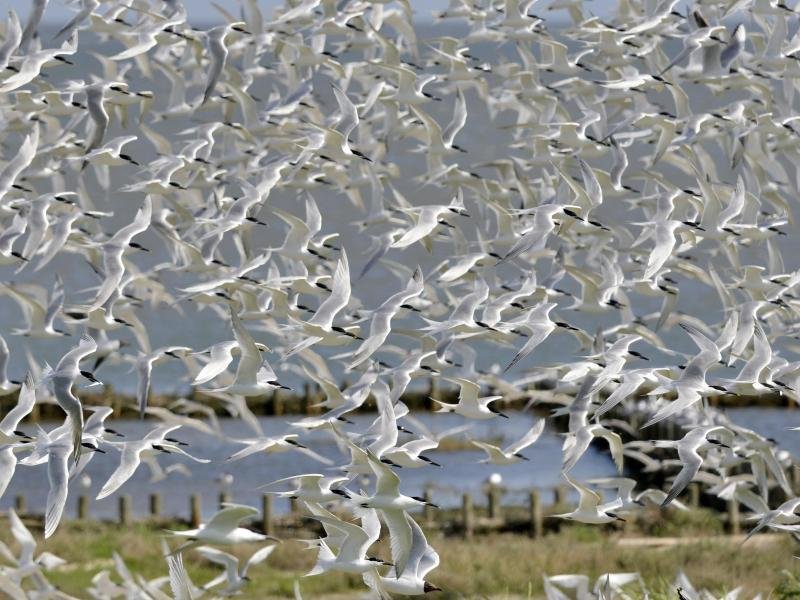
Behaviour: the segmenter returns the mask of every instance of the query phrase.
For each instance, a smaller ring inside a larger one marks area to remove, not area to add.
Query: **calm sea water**
[[[165,515],[188,515],[190,493],[202,494],[205,515],[214,512],[222,486],[218,480],[226,473],[234,477],[230,490],[235,501],[260,506],[261,491],[256,487],[280,478],[308,473],[337,473],[301,452],[253,455],[240,461],[230,462],[224,460],[242,446],[183,427],[174,434],[176,438],[189,443],[187,450],[198,457],[212,459],[210,464],[198,465],[187,459],[164,455],[157,458],[163,468],[182,462],[192,471],[190,477],[175,472],[165,480],[151,484],[149,469],[143,464],[133,477],[112,497],[99,501],[92,501],[92,515],[111,518],[117,514],[118,498],[123,493],[131,496],[135,514],[144,515],[148,509],[148,493],[159,492],[162,496]],[[536,444],[525,451],[530,461],[502,467],[477,463],[485,456],[481,451],[429,452],[425,454],[443,466],[400,470],[403,493],[419,496],[427,486],[432,486],[434,502],[443,506],[458,505],[462,492],[471,491],[480,502],[481,487],[492,473],[500,473],[509,492],[508,501],[522,501],[523,495],[533,488],[551,488],[561,483],[560,474],[562,436],[546,430]],[[41,512],[45,505],[48,486],[46,466],[19,467],[12,483],[0,501],[0,510],[13,505],[15,495],[26,495],[30,511]],[[85,494],[94,498],[119,462],[119,454],[106,446],[108,454],[98,454],[90,462],[85,472],[91,480],[87,488],[80,476],[71,482],[66,515],[75,515],[78,495]],[[466,434],[475,439],[501,439],[507,443],[522,436],[534,422],[533,416],[517,413],[511,419],[477,422]],[[613,475],[616,470],[607,456],[591,448],[576,467],[575,474],[580,479]],[[348,462],[327,433],[312,432],[301,437],[303,443],[339,465]],[[441,431],[466,422],[457,415],[425,413],[417,416],[433,431]],[[133,420],[116,420],[112,426],[128,438],[137,439],[153,427],[153,423]],[[266,435],[281,435],[293,417],[261,417],[259,421]],[[227,419],[221,421],[222,428],[229,439],[252,437],[252,431],[239,420]],[[362,431],[374,419],[374,415],[354,415],[351,431]],[[276,511],[282,512],[288,510],[288,500],[275,502]],[[358,482],[349,487],[358,491]]]
[[[209,436],[192,429],[182,428],[174,436],[189,443],[188,450],[196,456],[211,459],[210,464],[198,465],[187,459],[164,455],[157,457],[162,468],[181,463],[191,470],[190,477],[176,472],[153,484],[149,468],[143,464],[133,477],[111,498],[92,502],[92,515],[112,519],[116,514],[120,494],[131,495],[135,515],[147,515],[149,492],[162,494],[164,514],[188,516],[190,494],[202,494],[204,515],[213,513],[222,487],[220,480],[225,473],[234,476],[230,490],[235,501],[258,506],[262,492],[256,487],[280,478],[308,473],[333,474],[337,472],[298,451],[273,454],[256,454],[235,463],[224,460],[243,446]],[[522,503],[525,495],[532,487],[547,491],[563,482],[560,473],[562,436],[546,428],[541,438],[523,453],[532,460],[502,467],[478,463],[485,456],[479,451],[433,451],[425,453],[443,466],[401,470],[402,492],[417,496],[430,486],[433,492],[433,501],[443,506],[457,506],[462,492],[472,492],[480,502],[482,488],[490,474],[499,473],[508,492],[507,503]],[[800,426],[800,412],[781,409],[745,408],[726,410],[733,421],[777,440],[782,448],[800,457],[800,432],[790,431],[789,427]],[[0,502],[0,510],[12,506],[16,495],[25,495],[32,512],[41,512],[45,505],[48,487],[46,467],[20,467],[12,483]],[[118,464],[120,454],[107,447],[108,454],[95,456],[85,471],[90,480],[88,487],[81,476],[71,482],[66,516],[75,516],[78,496],[84,494],[94,497]],[[475,422],[466,435],[475,439],[500,439],[507,443],[523,435],[533,423],[533,416],[513,412],[512,419]],[[614,476],[616,470],[600,442],[592,445],[574,470],[577,480]],[[348,461],[329,436],[321,432],[312,432],[301,437],[305,444],[340,465]],[[427,427],[439,432],[466,422],[458,415],[422,413],[417,415]],[[153,423],[118,419],[113,426],[128,438],[137,439],[152,428]],[[266,435],[281,435],[293,417],[259,417],[259,422]],[[239,420],[223,419],[220,425],[229,439],[252,437],[252,431]],[[363,431],[375,415],[354,415],[351,431]],[[276,500],[276,512],[288,511],[288,501]],[[349,486],[357,491],[358,483]]]

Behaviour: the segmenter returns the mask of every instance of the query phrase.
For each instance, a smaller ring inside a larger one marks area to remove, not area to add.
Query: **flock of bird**
[[[429,593],[439,557],[413,515],[429,501],[403,493],[402,469],[439,469],[434,453],[442,436],[420,431],[402,397],[417,378],[460,389],[457,404],[434,399],[437,411],[473,420],[530,418],[502,406],[509,401],[545,402],[532,386],[549,379],[565,392],[552,414],[569,417],[563,448],[562,475],[580,496],[576,510],[558,516],[586,523],[610,523],[653,503],[667,507],[695,480],[710,494],[745,505],[758,529],[799,530],[799,503],[785,474],[791,457],[774,442],[708,406],[713,397],[774,395],[800,402],[798,267],[793,246],[793,207],[800,185],[800,129],[795,112],[800,64],[800,10],[776,0],[715,0],[685,6],[674,0],[620,0],[613,14],[595,17],[580,0],[453,0],[425,26],[407,0],[297,0],[266,16],[254,0],[214,5],[224,23],[206,30],[191,25],[181,0],[84,0],[72,3],[76,16],[54,32],[43,26],[49,0],[34,0],[26,22],[9,10],[0,46],[0,122],[4,160],[0,169],[0,290],[4,325],[17,321],[0,342],[0,393],[19,397],[0,423],[0,497],[15,476],[48,477],[44,537],[52,536],[61,520],[70,485],[92,459],[119,464],[97,497],[110,497],[145,463],[165,454],[205,463],[179,438],[181,426],[224,436],[204,398],[213,398],[254,431],[232,459],[261,454],[268,475],[271,452],[303,451],[319,459],[322,473],[296,473],[294,489],[275,492],[298,498],[326,534],[307,543],[319,556],[309,576],[337,570],[357,575],[379,596]],[[117,557],[121,584],[99,575],[90,591],[94,598],[162,598],[167,581],[178,598],[237,593],[274,546],[262,545],[244,566],[215,546],[271,540],[240,525],[258,511],[232,503],[196,530],[170,532],[169,577],[155,584],[133,576]],[[111,407],[83,404],[78,387],[105,385],[104,369],[126,364],[137,373],[137,411],[156,422],[143,439],[129,439],[113,429]],[[265,435],[247,403],[299,380],[314,381],[325,395],[320,414],[297,420],[279,438]],[[12,511],[11,528],[24,550],[0,571],[0,588],[13,597],[59,597],[43,573],[58,557],[34,554],[33,538]],[[167,407],[150,405],[152,375],[169,361],[180,365],[197,395]],[[572,470],[598,437],[608,446],[620,478],[578,482]],[[536,459],[525,454],[546,427],[540,418],[522,438],[503,447],[473,440],[494,466]],[[199,555],[225,567],[225,574],[204,589],[190,585],[182,564]],[[226,323],[230,339],[198,347],[185,346],[186,332],[210,321]],[[55,402],[65,413],[64,423],[48,430],[25,422],[37,403]],[[645,473],[664,472],[670,489],[645,489],[621,473],[632,460]],[[322,456],[305,440],[310,430],[327,431],[347,456]],[[39,340],[70,347],[52,368],[29,350]],[[677,441],[656,439],[652,425],[670,418],[685,430]],[[378,408],[373,424],[358,429],[347,416],[367,404]],[[10,380],[7,365],[28,352],[30,373]],[[370,549],[381,538],[390,540],[391,557],[377,558]],[[158,331],[148,324],[155,313],[168,315]],[[634,428],[625,416],[643,415],[644,426]],[[151,334],[171,344],[153,349]]]

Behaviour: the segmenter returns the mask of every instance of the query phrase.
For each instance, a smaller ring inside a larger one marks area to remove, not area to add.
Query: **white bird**
[[[246,447],[238,451],[226,459],[229,461],[237,461],[257,453],[263,452],[268,454],[275,453],[281,453],[293,450],[299,451],[326,465],[332,464],[332,461],[316,453],[297,441],[298,434],[285,434],[277,437],[260,436],[256,438],[244,439],[230,439],[234,443],[246,445]]]
[[[22,420],[33,410],[36,401],[35,392],[35,383],[30,372],[19,389],[17,404],[0,421],[0,437],[4,438],[4,445],[0,446],[0,497],[2,497],[12,479],[16,469],[17,461],[16,451],[20,448],[13,442],[26,440],[27,435],[20,435],[19,427]]]
[[[312,317],[307,321],[300,322],[299,327],[307,337],[305,340],[296,345],[284,355],[285,359],[320,342],[326,345],[339,345],[343,339],[359,337],[347,329],[333,324],[336,317],[348,305],[351,295],[351,289],[349,263],[346,253],[343,249],[334,274],[330,294],[320,305]]]
[[[64,42],[60,48],[40,50],[35,52],[31,52],[25,55],[21,64],[14,75],[4,80],[0,86],[0,93],[6,93],[17,89],[33,81],[40,76],[44,66],[51,64],[74,64],[64,57],[72,55],[77,51],[77,39],[74,34],[70,39]],[[27,24],[23,34],[23,39],[19,46],[25,46],[25,35],[28,29]]]
[[[600,508],[601,499],[600,495],[577,481],[564,474],[564,477],[567,481],[579,494],[579,503],[577,508],[571,512],[554,515],[555,517],[567,519],[589,524],[602,524],[622,520],[617,514],[603,510]]]
[[[611,454],[617,468],[621,473],[623,466],[623,446],[621,437],[616,433],[604,427],[598,423],[584,424],[573,433],[568,433],[563,446],[564,452],[562,472],[566,473],[571,471],[589,447],[592,440],[598,437],[605,439],[608,443]]]
[[[313,516],[327,527],[331,527],[340,531],[345,535],[336,556],[324,540],[318,540],[319,550],[316,564],[306,576],[310,576],[329,571],[339,571],[347,573],[360,574],[372,569],[381,562],[366,556],[369,549],[379,538],[381,528],[377,513],[374,509],[363,508],[355,513],[362,523],[359,525],[324,515]]]
[[[52,387],[57,402],[67,415],[72,432],[70,449],[73,453],[73,458],[76,462],[80,456],[84,422],[83,415],[83,409],[80,399],[74,395],[72,388],[77,378],[81,375],[94,383],[100,383],[91,372],[80,369],[80,362],[95,352],[97,348],[96,342],[87,334],[83,334],[78,345],[62,357],[55,369],[46,373],[40,385],[46,383]]]
[[[250,33],[244,28],[247,23],[241,22],[234,22],[212,28],[206,32],[206,36],[208,43],[208,48],[211,55],[211,62],[205,85],[202,99],[199,105],[202,106],[208,102],[215,89],[227,62],[229,52],[226,43],[226,37],[231,31],[235,31],[243,33]]]
[[[32,3],[32,9],[25,27],[21,35],[21,39],[18,45],[23,54],[28,53],[28,46],[34,39],[37,34],[37,30],[49,2],[49,0],[34,0]]]
[[[534,209],[526,211],[533,214],[534,218],[532,226],[524,231],[520,237],[503,257],[502,261],[510,260],[531,251],[537,251],[543,249],[551,232],[556,228],[555,217],[564,214],[570,214],[573,208],[580,208],[555,204],[539,205]]]
[[[6,204],[5,199],[8,193],[14,188],[18,189],[22,187],[16,181],[22,172],[31,164],[35,157],[37,152],[39,140],[39,128],[35,125],[31,132],[26,136],[15,155],[5,166],[0,173],[0,208]]]
[[[523,450],[536,442],[542,434],[546,420],[539,418],[529,431],[518,440],[510,444],[506,447],[502,449],[495,445],[473,439],[471,443],[486,452],[487,458],[481,461],[487,463],[498,465],[502,465],[513,464],[523,460],[531,460],[520,453]]]
[[[558,327],[577,331],[577,329],[563,322],[550,320],[549,314],[558,304],[550,302],[544,302],[529,309],[526,314],[515,320],[508,322],[515,328],[520,328],[528,330],[528,338],[523,346],[505,368],[504,372],[509,370],[535,350]]]
[[[374,570],[363,575],[365,583],[381,595],[389,594],[418,595],[442,590],[438,587],[426,580],[426,576],[439,565],[439,556],[433,547],[429,545],[421,528],[410,516],[406,515],[407,521],[411,529],[411,537],[406,566],[401,570],[394,566],[386,576],[381,576]]]
[[[152,199],[147,195],[142,206],[138,211],[132,223],[119,229],[112,237],[101,246],[103,254],[103,274],[105,278],[99,289],[89,309],[91,311],[102,307],[113,295],[121,293],[120,286],[124,277],[126,269],[124,262],[124,254],[129,248],[144,249],[141,245],[132,241],[134,237],[146,231],[150,226],[152,215]]]
[[[4,338],[0,335],[0,397],[10,394],[20,389],[20,383],[8,379],[7,369],[10,352],[7,344]]]
[[[240,354],[241,350],[237,340],[228,341],[217,343],[202,351],[197,352],[196,354],[209,354],[209,360],[197,374],[192,382],[193,386],[201,385],[210,381],[226,371],[227,367],[233,360],[235,354]],[[257,349],[261,352],[267,352],[269,349],[266,345],[256,342]]]
[[[725,439],[732,439],[732,432],[723,426],[698,426],[693,428],[682,438],[676,441],[657,441],[657,447],[673,447],[677,449],[682,467],[661,506],[666,507],[689,485],[703,464],[703,458],[698,452],[702,449],[714,446],[731,447],[720,441],[709,438],[708,435],[717,435]]]
[[[238,558],[230,554],[208,546],[197,547],[197,552],[207,560],[223,566],[225,569],[224,573],[202,586],[203,590],[210,590],[219,586],[223,583],[227,584],[224,588],[214,591],[225,596],[231,596],[240,592],[250,580],[247,573],[251,568],[264,562],[278,545],[272,544],[263,547],[256,551],[241,565]]]
[[[4,41],[0,47],[0,71],[5,70],[8,65],[11,58],[19,46],[22,40],[22,30],[19,18],[14,10],[9,10]]]
[[[449,213],[468,216],[463,203],[463,198],[459,195],[451,201],[450,205],[435,205],[412,207],[406,210],[414,216],[415,222],[414,226],[407,230],[389,246],[393,248],[406,248],[417,242],[421,241],[428,251],[432,251],[432,243],[430,237],[433,232],[443,221],[443,217]]]
[[[421,270],[418,266],[414,272],[411,279],[403,290],[391,296],[380,305],[372,314],[371,318],[369,335],[354,353],[354,357],[348,368],[353,369],[369,358],[373,353],[379,349],[391,332],[391,321],[400,309],[407,305],[410,300],[419,296],[425,288]]]
[[[379,509],[383,520],[389,529],[392,545],[392,557],[394,565],[399,574],[403,571],[409,559],[412,539],[412,530],[407,518],[407,510],[419,508],[426,505],[436,506],[424,499],[405,495],[400,492],[400,478],[387,465],[383,463],[371,452],[367,451],[368,462],[376,478],[375,492],[372,496],[357,498],[361,507]]]
[[[186,353],[191,352],[191,348],[183,346],[166,346],[158,349],[148,354],[141,354],[136,360],[136,368],[138,376],[137,395],[137,403],[140,419],[144,419],[150,393],[152,373],[153,366],[157,363],[169,357],[176,358],[181,358],[181,353],[185,355]]]
[[[702,394],[713,390],[706,383],[705,377],[709,368],[721,360],[721,354],[715,342],[710,340],[694,327],[682,323],[681,327],[687,332],[701,351],[689,361],[678,379],[674,381],[668,380],[662,381],[662,385],[650,394],[662,393],[671,389],[677,393],[677,399],[660,409],[643,427],[648,427],[658,422],[684,410],[699,400]]]
[[[282,478],[260,486],[259,489],[267,488],[281,483],[294,482],[300,484],[290,491],[268,492],[283,497],[297,498],[307,502],[325,503],[340,500],[348,497],[347,492],[338,486],[350,479],[346,476],[331,476],[327,477],[321,474],[313,473]]]
[[[480,391],[480,386],[468,380],[456,377],[447,379],[457,384],[460,386],[459,402],[455,405],[442,402],[433,398],[433,400],[439,407],[436,412],[445,413],[455,413],[467,418],[483,420],[500,416],[504,418],[510,418],[505,414],[489,405],[493,402],[502,399],[504,396],[495,396],[479,397]]]
[[[172,431],[178,429],[181,425],[165,425],[156,428],[150,432],[143,438],[138,440],[119,442],[107,442],[113,447],[121,451],[120,464],[110,476],[97,495],[98,500],[108,497],[123,485],[135,472],[143,460],[148,461],[153,460],[157,453],[174,454],[187,457],[199,463],[208,463],[208,460],[194,457],[182,450],[178,442],[167,437]]]
[[[48,538],[54,533],[61,519],[68,494],[69,466],[70,455],[77,455],[69,435],[62,435],[46,444],[47,458],[47,467],[49,486],[46,505],[44,537]],[[79,436],[78,441],[79,448],[81,440]]]
[[[265,346],[256,344],[231,305],[230,310],[231,322],[240,352],[240,357],[235,377],[232,383],[223,387],[210,390],[216,392],[224,392],[228,394],[245,396],[246,397],[262,395],[276,388],[291,389],[278,382],[275,372],[266,359],[262,357],[260,349]]]
[[[173,555],[182,553],[189,549],[205,544],[228,545],[244,543],[252,543],[270,540],[277,541],[274,537],[258,533],[239,526],[241,522],[251,519],[259,514],[258,510],[252,507],[238,504],[225,503],[222,509],[215,513],[208,522],[195,529],[177,531],[167,530],[168,533],[178,538],[189,539],[172,552]]]

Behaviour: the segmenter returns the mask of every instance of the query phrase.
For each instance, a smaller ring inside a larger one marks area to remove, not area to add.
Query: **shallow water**
[[[231,443],[230,439],[252,437],[253,432],[239,420],[223,419],[220,424],[228,440],[221,440],[188,428],[175,431],[175,437],[190,444],[186,450],[199,457],[211,459],[211,463],[201,466],[187,459],[164,455],[157,459],[163,468],[182,462],[192,470],[190,476],[174,473],[160,482],[150,483],[150,470],[143,464],[132,478],[112,497],[99,501],[92,500],[91,515],[100,518],[112,518],[116,515],[120,494],[130,494],[135,515],[146,515],[148,508],[148,493],[159,492],[162,496],[164,515],[188,516],[190,495],[196,493],[203,496],[203,511],[206,516],[214,512],[221,486],[219,479],[225,472],[234,476],[231,491],[234,501],[259,506],[262,492],[255,488],[279,478],[307,473],[336,473],[321,463],[298,451],[253,455],[240,461],[229,462],[224,459],[243,446]],[[428,485],[433,485],[433,501],[442,506],[453,506],[459,503],[463,492],[473,492],[477,502],[481,502],[481,487],[492,473],[500,473],[509,492],[506,502],[521,502],[531,488],[546,490],[560,484],[561,436],[547,429],[540,439],[523,453],[531,460],[503,467],[479,464],[484,455],[481,451],[428,452],[424,453],[443,466],[400,470],[403,493],[420,496]],[[46,466],[19,467],[11,484],[0,502],[0,509],[13,505],[15,495],[26,495],[30,512],[41,513],[45,505],[48,486]],[[119,455],[106,445],[108,453],[95,455],[85,470],[91,479],[89,487],[83,485],[80,476],[71,482],[66,517],[75,516],[78,496],[84,494],[94,498],[119,462]],[[522,436],[534,422],[534,417],[518,413],[508,420],[497,419],[474,423],[467,435],[476,439],[502,438],[507,443]],[[591,447],[574,470],[578,479],[613,475],[615,471],[609,457]],[[304,444],[338,464],[347,462],[329,435],[322,431],[300,435]],[[463,424],[465,420],[457,415],[428,413],[416,416],[436,432]],[[152,421],[115,420],[112,427],[130,439],[138,439],[154,426]],[[266,435],[279,435],[287,430],[292,416],[258,418]],[[347,426],[350,431],[363,431],[376,416],[365,414],[351,417],[354,424]],[[275,509],[278,513],[288,511],[288,501],[276,500]],[[357,491],[360,484],[354,483],[350,487]]]

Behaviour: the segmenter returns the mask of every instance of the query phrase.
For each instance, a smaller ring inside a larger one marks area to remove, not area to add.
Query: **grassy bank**
[[[742,547],[740,539],[717,537],[706,531],[706,537],[689,540],[661,540],[662,546],[653,545],[654,538],[641,538],[638,531],[619,531],[576,525],[537,540],[514,534],[487,534],[468,540],[431,534],[430,540],[440,553],[442,565],[428,578],[446,591],[429,598],[490,597],[494,598],[541,597],[543,574],[584,573],[593,578],[605,572],[641,572],[652,596],[675,598],[671,585],[677,571],[682,568],[696,586],[708,589],[718,595],[739,586],[744,588],[744,598],[760,593],[779,597],[800,596],[800,562],[791,556],[797,553],[796,544],[787,536],[757,536]],[[161,528],[146,524],[124,527],[94,523],[69,522],[63,524],[52,538],[38,547],[37,552],[48,550],[68,560],[70,564],[49,574],[51,581],[64,591],[79,597],[86,597],[85,589],[99,570],[107,568],[118,581],[110,556],[116,548],[131,570],[149,579],[166,574],[166,565],[160,554]],[[254,568],[250,575],[253,580],[242,598],[290,597],[294,580],[299,578],[302,591],[307,598],[351,596],[354,591],[364,589],[359,577],[337,573],[303,579],[314,562],[316,552],[305,550],[301,544],[288,539],[281,544],[264,565]],[[220,569],[190,552],[185,563],[195,584],[203,584],[218,574]],[[247,557],[256,547],[234,547],[231,552]],[[0,539],[8,543],[11,539],[3,519],[0,523]],[[389,559],[387,546],[377,546],[371,553]],[[37,540],[41,540],[40,531],[34,529]],[[703,531],[693,531],[690,535],[702,535]]]

